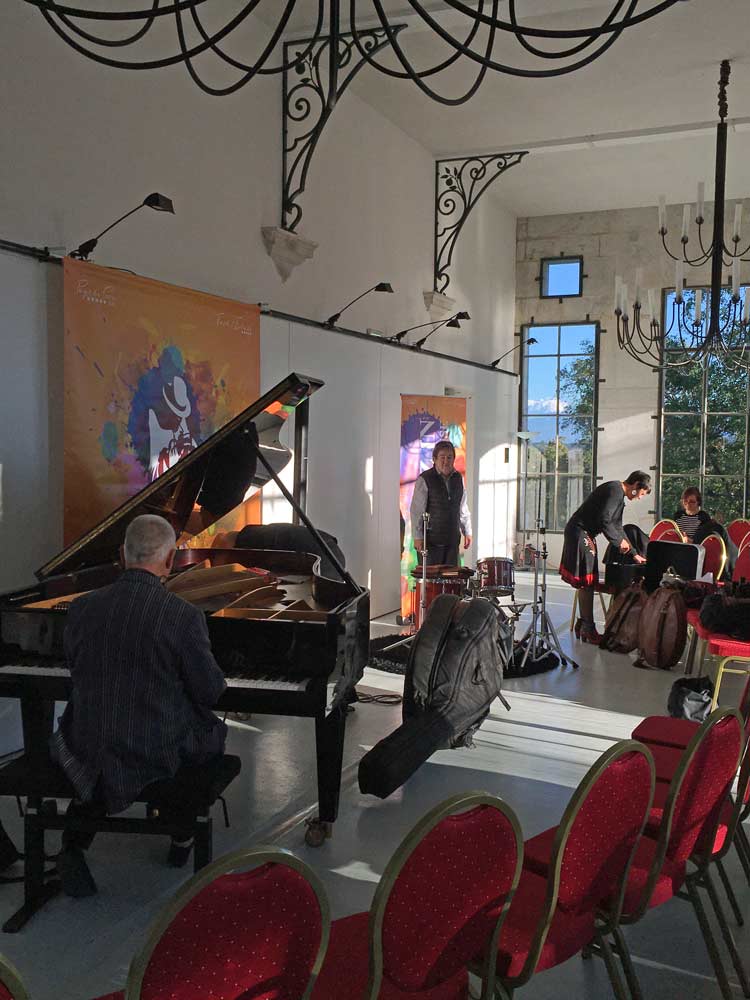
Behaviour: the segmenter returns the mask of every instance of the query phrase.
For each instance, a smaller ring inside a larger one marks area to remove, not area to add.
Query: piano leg
[[[332,827],[337,817],[338,812],[342,770],[346,717],[346,706],[342,705],[333,709],[327,716],[319,715],[315,717],[319,813],[314,819],[308,820],[305,841],[310,846],[319,847],[332,833]]]
[[[33,806],[27,805],[24,821],[24,850],[25,854],[24,875],[24,903],[3,925],[2,930],[7,933],[16,933],[52,898],[59,893],[61,887],[59,880],[45,881],[45,830],[39,820],[37,811],[42,804],[36,802]]]

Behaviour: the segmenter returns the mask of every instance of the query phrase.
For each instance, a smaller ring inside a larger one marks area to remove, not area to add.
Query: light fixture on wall
[[[437,320],[430,321],[407,328],[398,332],[388,339],[397,342],[401,342],[406,335],[415,330],[422,329],[429,326],[434,327],[420,343],[422,343],[437,329],[445,325],[455,327],[461,324],[457,321],[470,319],[468,312],[461,311],[443,320],[435,321]]]
[[[698,184],[695,219],[699,252],[689,255],[691,205],[684,206],[679,250],[675,254],[667,245],[666,201],[663,196],[659,201],[659,232],[665,251],[675,263],[675,296],[670,317],[666,317],[663,330],[659,317],[659,303],[654,289],[647,289],[647,312],[651,318],[644,330],[642,296],[643,290],[642,269],[636,269],[632,307],[628,302],[628,288],[618,275],[615,280],[615,309],[618,345],[636,360],[652,367],[673,368],[703,362],[710,357],[718,358],[731,367],[750,368],[750,324],[747,319],[750,306],[750,290],[746,289],[743,309],[741,289],[741,261],[749,262],[750,243],[740,250],[742,201],[736,202],[730,241],[725,238],[725,193],[727,138],[727,90],[731,64],[725,59],[720,68],[716,146],[713,233],[711,245],[705,248],[702,235],[705,205],[703,182]],[[684,294],[684,266],[701,267],[711,262],[710,292],[705,310],[701,289],[696,290],[690,313]],[[722,306],[722,268],[731,264],[731,298]]]
[[[497,367],[500,362],[509,355],[521,347],[532,345],[538,343],[537,339],[533,337],[530,337],[523,341],[520,341],[498,358],[491,362],[490,367]]]
[[[379,282],[359,295],[337,312],[328,317],[323,324],[329,326],[334,326],[338,321],[343,312],[366,295],[373,291],[389,293],[393,294],[393,289],[389,282]]]
[[[103,12],[101,0],[24,0],[38,9],[49,25],[71,48],[103,65],[134,70],[155,69],[184,64],[194,83],[207,93],[220,96],[235,92],[256,77],[301,67],[320,39],[330,39],[329,106],[334,103],[339,77],[348,70],[334,57],[344,36],[351,40],[366,62],[389,77],[413,81],[425,95],[442,104],[459,105],[473,97],[489,71],[530,78],[559,76],[582,68],[607,51],[628,27],[639,25],[684,0],[610,0],[610,11],[597,23],[584,22],[559,28],[520,23],[517,0],[510,0],[507,17],[500,17],[498,0],[490,4],[469,5],[463,0],[443,0],[451,19],[450,26],[421,0],[408,0],[398,14],[387,15],[381,0],[345,5],[338,0],[284,0],[245,0],[219,23],[215,9],[209,27],[200,18],[209,5],[203,0],[167,0],[140,4],[110,1]],[[440,45],[431,65],[416,67],[399,32],[406,14],[419,50],[426,30]],[[269,24],[266,37],[257,39],[257,54],[241,59],[224,51],[232,32],[246,31],[254,16],[253,34],[264,19]],[[295,12],[298,19],[308,6],[314,10],[312,27],[301,31],[307,36],[295,46],[292,60],[277,59],[278,49]],[[472,77],[459,94],[444,94],[430,85],[433,79],[452,80],[451,69],[461,60],[474,68]],[[238,75],[224,87],[208,84],[200,75],[209,55]],[[524,53],[517,66],[500,60],[506,38],[514,38]],[[163,55],[154,47],[152,35],[166,40],[165,30],[173,17],[177,40]],[[141,43],[150,49],[140,61],[116,57],[117,50],[135,49]],[[382,32],[388,57],[382,62],[383,46],[372,47],[372,29]],[[112,26],[123,29],[122,38],[113,37]],[[531,9],[526,17],[536,17]],[[104,24],[101,34],[95,30]]]
[[[70,253],[70,257],[86,260],[96,247],[100,238],[128,217],[144,207],[149,207],[156,211],[174,214],[173,202],[169,198],[157,192],[150,194],[137,206],[123,215],[95,237],[85,241],[75,250]]]
[[[421,349],[428,338],[434,334],[439,329],[444,326],[452,328],[460,329],[460,321],[470,319],[468,312],[460,311],[451,317],[439,322],[423,337],[412,345],[417,349]]]

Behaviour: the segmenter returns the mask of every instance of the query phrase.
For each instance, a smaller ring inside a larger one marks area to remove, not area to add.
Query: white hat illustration
[[[180,417],[185,417],[191,413],[191,405],[187,393],[187,387],[184,379],[179,376],[174,376],[171,384],[165,384],[162,389],[163,397],[168,406],[174,413]]]

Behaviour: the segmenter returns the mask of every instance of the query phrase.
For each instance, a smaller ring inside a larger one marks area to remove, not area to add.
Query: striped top
[[[684,513],[676,519],[677,525],[690,542],[692,540],[702,520],[699,514],[691,515]]]

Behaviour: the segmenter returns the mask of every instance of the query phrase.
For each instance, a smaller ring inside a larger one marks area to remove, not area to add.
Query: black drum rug
[[[386,672],[401,675],[405,673],[410,650],[411,644],[401,645],[393,649],[387,649],[407,636],[403,634],[396,633],[370,639],[368,666]]]

